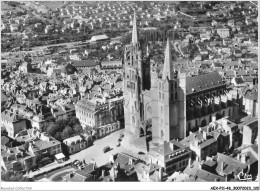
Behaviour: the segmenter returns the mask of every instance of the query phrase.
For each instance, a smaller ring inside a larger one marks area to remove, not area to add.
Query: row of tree
[[[69,119],[64,119],[58,120],[49,124],[47,124],[44,126],[43,126],[41,130],[44,132],[47,132],[49,135],[62,142],[63,140],[79,134],[83,132],[83,130],[78,119],[75,117],[73,117]]]
[[[2,181],[11,182],[29,182],[34,180],[24,177],[22,172],[16,172],[10,171],[4,172],[2,171],[1,175],[1,179]]]

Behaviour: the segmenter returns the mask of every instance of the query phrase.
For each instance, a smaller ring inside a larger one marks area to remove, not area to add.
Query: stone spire
[[[162,79],[167,79],[167,76],[169,80],[172,80],[173,78],[173,67],[171,57],[171,55],[170,42],[168,37],[167,42],[166,48],[165,50],[165,54],[164,65]]]
[[[136,22],[136,14],[134,11],[133,22],[132,21],[133,25],[132,38],[132,43],[134,44],[138,43],[137,27]]]

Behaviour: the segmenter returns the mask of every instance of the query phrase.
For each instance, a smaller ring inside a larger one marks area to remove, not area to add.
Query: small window
[[[162,98],[164,101],[164,93],[162,93]]]
[[[161,99],[161,92],[159,92],[159,99]]]
[[[179,93],[175,92],[175,99],[178,99],[178,94]]]

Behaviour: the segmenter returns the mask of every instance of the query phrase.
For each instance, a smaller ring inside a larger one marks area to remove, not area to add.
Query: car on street
[[[118,147],[121,145],[119,141],[116,145]]]
[[[138,155],[144,155],[145,153],[141,151],[140,152],[139,150]]]
[[[103,153],[105,153],[109,151],[111,149],[109,148],[111,147],[107,146],[103,148]]]
[[[78,166],[80,163],[80,161],[78,160],[74,160],[72,164],[76,166]]]

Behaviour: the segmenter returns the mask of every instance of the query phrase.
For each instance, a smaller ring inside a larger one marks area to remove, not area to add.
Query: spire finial
[[[132,43],[134,44],[138,43],[137,27],[136,24],[136,13],[134,10],[133,23],[132,21],[133,25],[132,38]]]
[[[148,57],[150,53],[149,49],[149,45],[147,43],[146,52],[147,57]]]
[[[169,38],[167,38],[167,42],[165,52],[164,66],[163,70],[163,74],[162,79],[167,79],[167,76],[169,80],[173,79],[173,69],[171,57],[171,53],[170,42]]]

